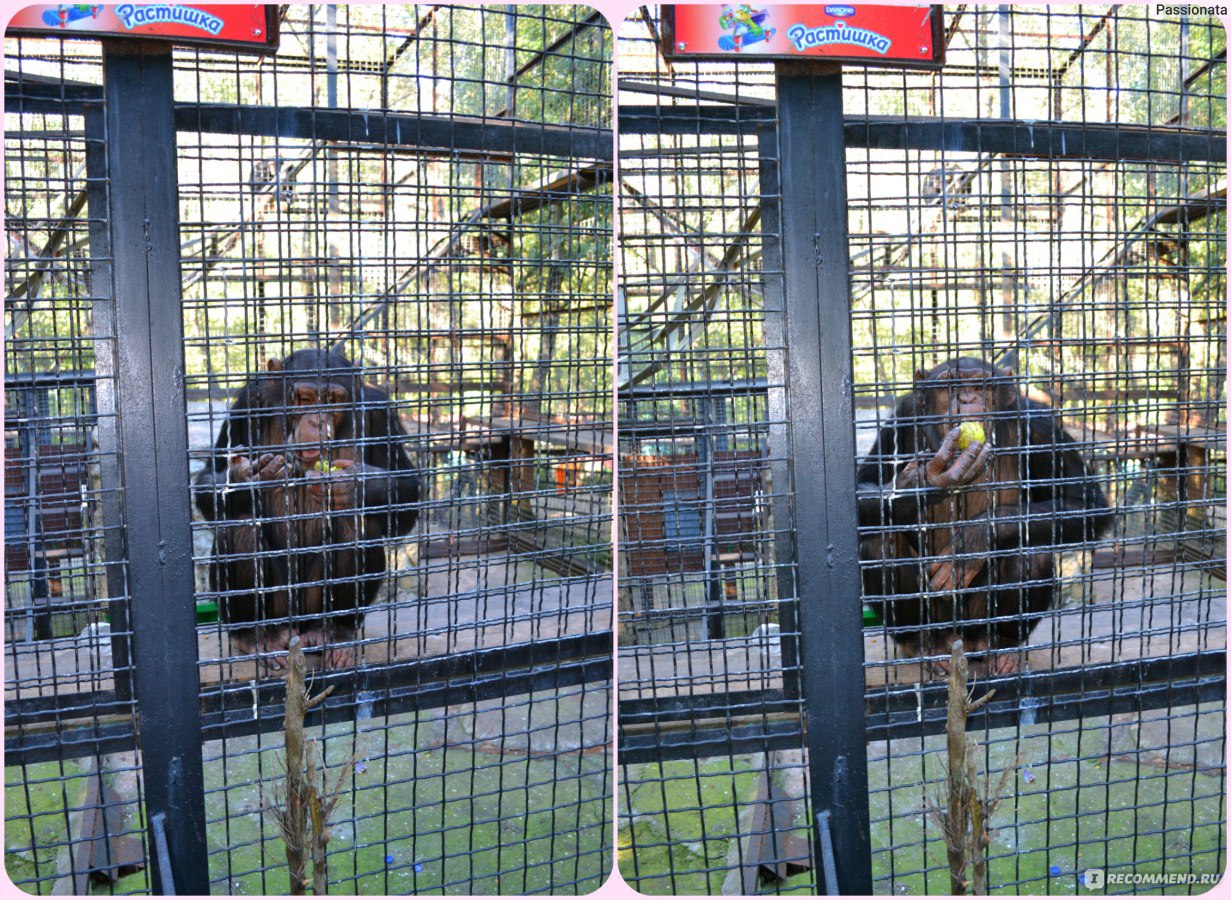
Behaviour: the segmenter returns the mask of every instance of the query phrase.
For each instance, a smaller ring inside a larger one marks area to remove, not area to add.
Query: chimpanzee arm
[[[230,408],[220,430],[210,462],[195,480],[195,499],[199,510],[206,519],[213,521],[230,518],[239,518],[251,513],[254,507],[254,486],[243,484],[227,484],[231,456],[236,452],[258,446],[261,415],[257,410],[255,385],[251,383],[243,388]]]
[[[896,485],[900,473],[917,453],[916,428],[901,421],[902,416],[900,410],[898,416],[881,429],[877,439],[867,458],[858,470],[856,487],[859,525],[864,528],[891,525],[915,525],[920,522],[923,510],[943,499],[950,492],[923,484],[917,487],[899,489]]]
[[[1001,547],[1016,546],[1040,547],[1080,543],[1097,538],[1109,529],[1113,518],[1105,496],[1083,459],[1076,443],[1051,413],[1035,407],[1023,409],[1025,442],[1021,452],[1022,501],[1017,505],[1002,507],[995,511],[997,544]]]
[[[360,502],[367,515],[380,521],[387,536],[401,535],[410,531],[417,520],[420,482],[404,444],[409,436],[402,425],[392,404],[382,392],[369,388],[363,388],[363,467],[361,471]]]

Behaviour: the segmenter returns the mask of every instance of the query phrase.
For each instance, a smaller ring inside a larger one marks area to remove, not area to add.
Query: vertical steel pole
[[[791,459],[796,508],[796,562],[805,706],[815,860],[822,862],[820,815],[829,813],[837,884],[842,894],[872,893],[865,725],[861,591],[858,549],[847,214],[841,72],[833,66],[806,71],[784,65],[777,74],[788,399],[790,403]]]
[[[123,437],[121,463],[126,493],[126,531],[133,632],[132,651],[139,714],[147,823],[165,814],[165,838],[174,873],[163,873],[157,854],[152,855],[154,894],[173,884],[181,894],[208,894],[201,731],[199,712],[187,430],[185,410],[175,130],[173,120],[172,59],[169,46],[109,43],[104,45],[104,88],[107,143],[108,215],[111,231],[113,295],[116,303],[116,406]],[[157,846],[152,830],[148,846]]]
[[[95,408],[97,415],[102,523],[104,531],[103,544],[109,612],[113,675],[116,695],[119,700],[132,700],[129,606],[125,583],[122,480],[120,472],[120,442],[115,390],[115,304],[113,296],[107,178],[106,126],[102,105],[91,105],[85,110],[84,123],[89,229],[90,283],[95,379]]]
[[[783,266],[778,132],[776,124],[757,128],[758,163],[761,212],[764,330],[766,351],[768,440],[771,477],[775,559],[783,685],[784,696],[797,701],[801,696],[796,573],[788,562],[795,557],[794,534],[790,527],[795,518],[788,490],[791,481],[789,465],[790,453],[786,380]]]

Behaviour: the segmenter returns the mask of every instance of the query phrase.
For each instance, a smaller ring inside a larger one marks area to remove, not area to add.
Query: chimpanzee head
[[[978,422],[990,434],[1004,418],[996,414],[1018,408],[1019,400],[1011,369],[1002,370],[979,359],[964,357],[945,362],[927,372],[917,371],[915,375],[916,409],[935,446],[955,426],[965,422]]]
[[[284,413],[288,452],[301,467],[308,468],[331,454],[334,442],[355,436],[355,405],[361,395],[362,381],[358,370],[343,354],[319,349],[301,349],[280,360],[269,360],[266,383],[272,394],[269,405]]]

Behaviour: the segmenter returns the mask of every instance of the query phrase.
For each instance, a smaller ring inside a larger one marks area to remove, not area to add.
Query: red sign
[[[153,38],[180,44],[217,46],[248,52],[274,52],[278,45],[278,21],[276,5],[253,5],[125,3],[116,5],[86,4],[35,5],[24,8],[11,19],[6,34],[16,36]]]
[[[708,60],[742,58],[782,60],[819,58],[849,63],[919,68],[939,68],[944,58],[943,17],[940,5],[891,6],[836,3],[823,5],[762,3],[756,4],[732,4],[668,5],[663,7],[663,51],[666,58]]]

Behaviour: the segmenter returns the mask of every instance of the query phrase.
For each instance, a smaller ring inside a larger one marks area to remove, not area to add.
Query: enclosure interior
[[[919,372],[960,356],[1001,366],[1017,396],[1051,407],[1113,511],[1109,529],[1080,543],[1045,542],[1036,552],[1055,561],[1054,603],[1028,638],[1016,672],[996,678],[975,658],[976,693],[988,681],[998,694],[975,718],[993,788],[1007,769],[989,852],[992,887],[1016,891],[1074,891],[1084,870],[1212,873],[1222,869],[1225,634],[1225,34],[1214,19],[1169,19],[1132,7],[945,9],[946,64],[939,74],[848,68],[844,74],[855,447],[851,479]],[[620,519],[619,670],[622,763],[620,867],[629,882],[648,892],[786,891],[815,883],[808,852],[800,710],[820,699],[800,696],[800,625],[846,599],[796,596],[793,534],[824,511],[795,509],[793,482],[811,462],[784,458],[793,404],[784,382],[778,206],[808,187],[778,181],[774,72],[768,64],[665,62],[657,50],[658,22],[651,8],[629,18],[620,30]],[[874,603],[863,608],[866,710],[851,710],[851,727],[867,727],[874,887],[884,893],[939,891],[949,884],[944,844],[926,812],[938,793],[946,685],[919,651],[903,651]],[[1051,514],[1028,508],[1015,521],[1025,531]],[[1027,617],[1002,610],[994,621],[1024,623]],[[927,597],[864,597],[898,604]]]
[[[388,572],[366,614],[347,670],[317,680],[338,685],[315,729],[323,765],[340,792],[329,855],[332,888],[365,893],[591,891],[605,875],[610,845],[609,710],[612,468],[611,353],[610,31],[601,16],[583,7],[322,6],[283,7],[279,53],[262,59],[176,50],[175,86],[188,458],[168,489],[184,491],[204,467],[237,392],[275,360],[307,346],[341,351],[390,402],[421,485],[414,531],[367,541],[386,557]],[[5,115],[8,220],[6,402],[6,699],[9,873],[29,890],[49,890],[105,870],[113,890],[149,890],[144,874],[99,862],[119,851],[144,858],[125,617],[125,552],[123,523],[148,514],[118,480],[116,461],[135,422],[119,422],[106,254],[105,179],[100,49],[92,43],[9,39],[6,91],[41,101]],[[218,613],[227,590],[208,574],[222,560],[213,524],[194,510],[193,534],[210,882],[216,893],[269,893],[287,888],[281,842],[261,810],[280,778],[281,673],[232,647]],[[102,791],[100,823],[81,822],[80,805]],[[113,837],[85,850],[89,828]],[[111,785],[125,771],[133,787]]]

